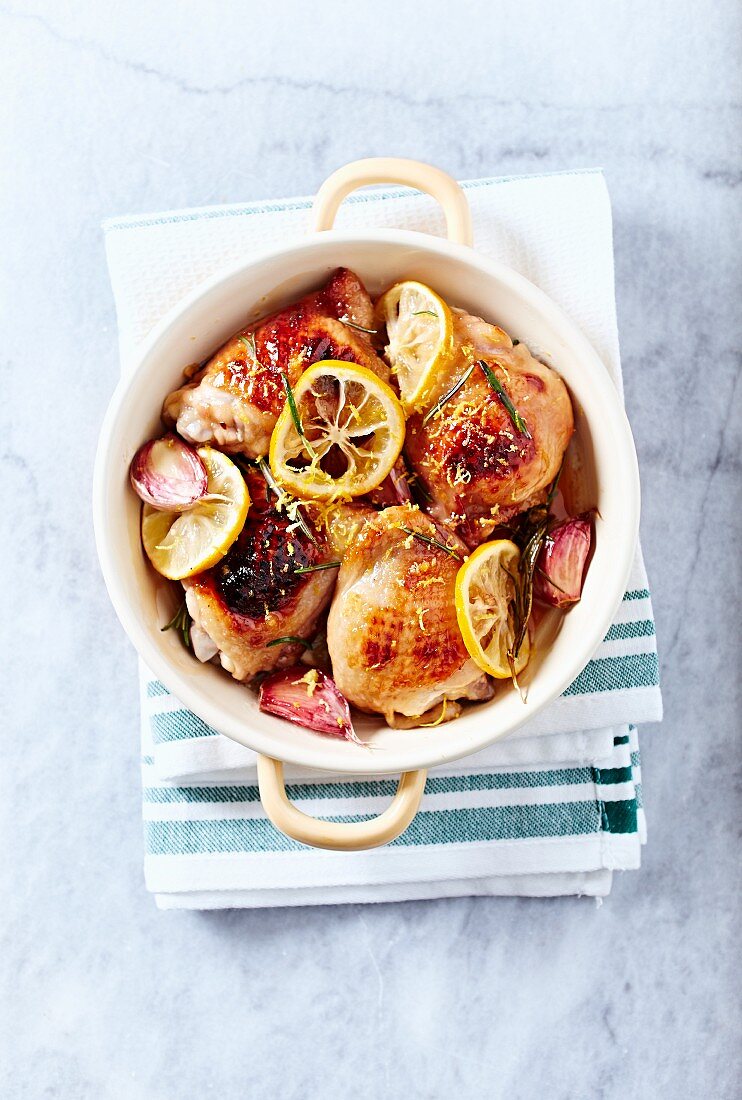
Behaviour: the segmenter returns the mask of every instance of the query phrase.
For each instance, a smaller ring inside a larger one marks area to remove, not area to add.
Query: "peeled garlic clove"
[[[333,680],[319,669],[299,665],[289,669],[275,672],[262,681],[259,692],[259,706],[261,710],[315,731],[360,743],[353,728],[348,702],[336,686]]]
[[[130,479],[133,489],[144,502],[159,510],[177,512],[185,511],[206,494],[208,478],[205,465],[196,452],[175,434],[169,433],[163,437],[146,443],[135,454],[130,467]]]
[[[582,515],[559,523],[547,534],[537,562],[533,584],[534,598],[551,606],[562,608],[580,600],[586,564],[592,542],[592,525],[589,515]]]

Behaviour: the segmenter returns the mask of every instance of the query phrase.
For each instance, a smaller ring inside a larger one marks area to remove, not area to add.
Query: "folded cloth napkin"
[[[547,896],[574,894],[604,896],[610,889],[613,869],[637,868],[645,832],[636,723],[661,719],[661,702],[653,615],[645,570],[639,550],[623,603],[595,656],[566,692],[513,736],[455,765],[430,772],[420,812],[407,832],[385,848],[350,854],[310,850],[280,835],[262,813],[256,783],[255,754],[212,730],[186,709],[141,665],[145,880],[162,908],[210,908],[381,901],[477,894]],[[472,207],[477,249],[513,266],[557,301],[589,337],[622,393],[615,309],[610,205],[602,173],[589,171],[517,178],[475,180],[462,183]],[[308,228],[311,199],[301,198],[114,219],[104,224],[108,263],[116,302],[123,370],[156,321],[200,281],[251,253],[300,237]],[[311,814],[353,820],[378,814],[394,791],[394,780],[328,776],[287,766],[288,795]],[[443,234],[443,216],[428,197],[394,187],[352,195],[342,207],[337,224],[349,230],[390,225]]]

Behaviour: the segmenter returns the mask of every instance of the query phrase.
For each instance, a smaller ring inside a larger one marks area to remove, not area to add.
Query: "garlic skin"
[[[589,513],[562,521],[549,531],[538,559],[534,575],[533,590],[534,598],[540,602],[558,608],[565,608],[578,601],[581,597],[586,565],[592,542],[592,524]]]
[[[173,512],[184,512],[206,495],[208,479],[206,468],[197,452],[172,432],[160,438],[148,441],[137,451],[130,465],[130,481],[133,489],[140,499],[157,510]]]

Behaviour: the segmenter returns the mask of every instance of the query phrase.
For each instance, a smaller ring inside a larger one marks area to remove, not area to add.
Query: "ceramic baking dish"
[[[119,382],[101,429],[95,472],[94,513],[97,546],[105,582],[124,630],[149,668],[183,704],[216,730],[257,751],[259,785],[264,808],[279,829],[304,843],[331,848],[357,849],[387,843],[407,827],[420,803],[427,768],[461,758],[510,733],[560,694],[584,667],[606,633],[625,590],[638,534],[640,491],[634,444],[621,400],[602,362],[581,332],[553,301],[516,271],[473,250],[468,202],[456,182],[439,169],[404,159],[371,159],[350,164],[330,177],[316,195],[312,234],[246,260],[206,281],[161,320],[141,348],[133,369]],[[570,502],[575,509],[596,507],[594,551],[580,602],[565,615],[551,613],[539,624],[535,653],[524,678],[527,702],[506,685],[491,702],[467,708],[458,720],[430,729],[392,730],[379,719],[361,716],[355,725],[361,738],[372,740],[372,749],[312,733],[259,711],[256,696],[213,664],[199,664],[173,633],[160,631],[175,605],[174,587],[154,574],[143,553],[139,535],[140,504],[127,483],[129,462],[142,442],[161,433],[160,410],[164,397],[181,383],[184,365],[204,359],[238,329],[320,285],[338,265],[357,271],[373,296],[399,279],[417,279],[429,284],[448,301],[500,325],[558,371],[570,389],[576,416],[576,433],[570,451]],[[283,784],[284,761],[330,773],[373,774],[403,773],[393,802],[378,818],[356,823],[332,823],[307,817],[288,801]],[[416,232],[388,229],[346,234],[332,228],[341,200],[356,187],[391,182],[423,190],[438,199],[446,216],[447,240]]]

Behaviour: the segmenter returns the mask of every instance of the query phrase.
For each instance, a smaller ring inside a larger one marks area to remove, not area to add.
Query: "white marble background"
[[[11,1],[0,6],[0,209],[3,543],[3,791],[2,1096],[17,1098],[188,1100],[205,1096],[337,1100],[388,1097],[732,1097],[739,1094],[738,1002],[739,794],[735,782],[739,717],[739,337],[739,9],[732,1],[629,3],[530,2],[220,3]],[[135,657],[115,620],[97,571],[89,510],[91,468],[98,425],[118,372],[114,316],[99,226],[105,215],[311,192],[333,168],[358,156],[399,153],[432,161],[462,177],[604,165],[615,208],[618,303],[628,402],[644,474],[643,542],[655,596],[667,715],[663,728],[645,730],[643,771],[651,837],[641,872],[619,878],[607,903],[468,899],[399,905],[250,912],[158,914],[142,885]]]

